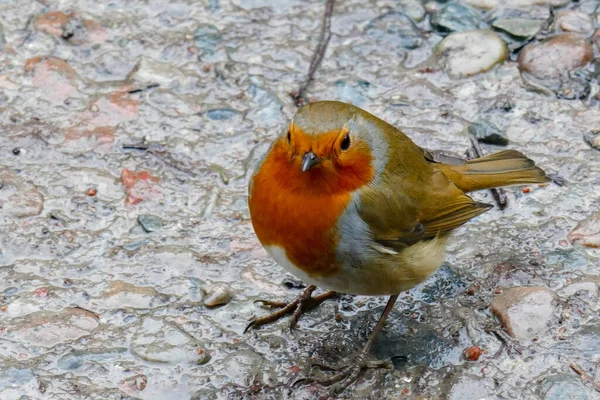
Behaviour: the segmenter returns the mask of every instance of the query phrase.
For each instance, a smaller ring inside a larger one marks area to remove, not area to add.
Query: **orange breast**
[[[350,192],[346,190],[332,190],[333,181],[329,181],[326,176],[311,179],[310,173],[320,173],[324,171],[309,171],[304,173],[298,168],[290,168],[289,157],[275,147],[263,162],[252,183],[249,204],[252,221],[255,232],[263,246],[277,245],[285,249],[287,258],[310,276],[332,276],[338,269],[335,253],[338,237],[335,227],[338,219],[346,207],[351,197]]]

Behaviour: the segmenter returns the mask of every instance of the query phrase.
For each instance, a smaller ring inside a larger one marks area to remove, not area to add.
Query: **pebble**
[[[589,63],[593,58],[593,50],[591,44],[581,35],[570,33],[562,33],[554,36],[541,42],[528,45],[519,55],[518,59],[520,72],[526,72],[540,79],[555,78],[559,78],[563,72],[582,67]]]
[[[460,32],[451,34],[441,41],[436,48],[436,52],[438,59],[442,64],[447,73],[453,78],[464,78],[488,71],[496,65],[503,62],[508,57],[508,50],[504,42],[499,35],[492,31],[488,30],[476,30],[472,31]]]
[[[590,90],[588,79],[581,77],[572,76],[569,72],[587,65],[594,58],[592,45],[585,37],[574,33],[561,33],[541,42],[528,45],[520,52],[518,59],[519,67],[524,82],[535,87],[542,86],[555,93],[560,97],[571,98],[586,98]]]
[[[207,111],[206,114],[209,119],[219,121],[224,121],[230,119],[236,115],[238,114],[238,112],[234,110],[226,108],[219,108],[217,109],[212,109]]]
[[[163,224],[163,220],[159,217],[154,215],[148,214],[140,214],[137,219],[140,224],[145,231],[149,233],[149,232],[153,232],[160,229]]]
[[[219,305],[223,305],[229,303],[232,297],[231,291],[229,285],[222,283],[217,283],[211,284],[204,285],[201,289],[204,294],[203,301],[205,305],[209,307],[213,307]]]
[[[0,190],[0,215],[5,216],[18,218],[35,216],[40,214],[43,208],[44,202],[44,198],[35,185],[27,181],[22,177],[6,169],[0,169],[0,182],[2,182],[2,186]]]
[[[593,33],[594,27],[592,19],[589,15],[582,12],[571,10],[565,10],[561,11],[558,11],[555,16],[555,25],[563,31],[568,32],[582,33],[587,35]]]
[[[600,130],[590,130],[586,132],[584,132],[583,136],[586,143],[587,143],[593,148],[597,150],[600,150]]]
[[[509,141],[505,134],[497,127],[490,121],[484,120],[486,119],[481,119],[471,124],[468,129],[471,134],[480,142],[491,144],[504,146],[508,145]]]
[[[565,374],[557,374],[544,377],[539,384],[537,391],[543,400],[562,400],[566,399],[571,400],[587,400],[588,398],[586,391],[580,381],[576,376]]]
[[[517,287],[508,289],[494,299],[491,306],[493,313],[498,317],[509,334],[517,339],[522,340],[530,339],[542,333],[546,330],[555,310],[555,306],[553,305],[554,293],[545,287],[535,286],[529,287]]]
[[[576,226],[567,236],[567,238],[571,244],[578,245],[582,245],[587,247],[596,248],[600,248],[600,211],[599,213],[594,214],[579,222]]]
[[[521,18],[512,18],[508,19],[501,19],[497,20],[492,24],[493,28],[507,33],[518,38],[529,38],[535,36],[539,32],[546,22],[545,20],[541,20]]]
[[[424,40],[421,32],[408,15],[401,12],[389,12],[378,17],[370,21],[364,31],[366,35],[375,40],[378,45],[392,48],[396,48],[414,49],[420,47]]]
[[[481,16],[478,12],[470,8],[459,3],[451,2],[446,5],[437,13],[431,17],[431,25],[439,31],[444,32],[455,32],[468,31],[478,29],[481,22]]]

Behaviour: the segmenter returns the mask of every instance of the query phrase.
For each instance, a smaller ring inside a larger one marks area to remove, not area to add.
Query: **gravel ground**
[[[315,384],[290,389],[291,382],[308,374],[310,363],[346,361],[361,347],[387,299],[344,295],[303,316],[295,333],[287,333],[285,321],[243,334],[247,321],[269,311],[253,303],[257,298],[292,299],[302,287],[269,258],[254,236],[247,209],[247,182],[254,163],[297,110],[289,95],[305,78],[321,25],[325,1],[274,0],[134,1],[0,1],[0,270],[0,399],[327,399],[327,390]],[[469,0],[462,2],[346,0],[335,5],[329,48],[308,92],[309,98],[350,101],[399,127],[420,145],[464,154],[469,145],[469,131],[483,140],[484,153],[511,147],[525,153],[549,173],[558,173],[566,184],[508,188],[508,209],[490,211],[455,232],[444,267],[418,288],[402,294],[372,352],[373,358],[392,358],[394,370],[368,371],[339,397],[361,399],[600,399],[600,251],[600,98],[597,79],[599,46],[597,1],[537,0]],[[493,203],[490,192],[479,192],[476,199]]]

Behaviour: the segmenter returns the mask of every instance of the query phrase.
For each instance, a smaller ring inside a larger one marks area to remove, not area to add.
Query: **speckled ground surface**
[[[330,362],[347,361],[365,340],[386,299],[343,296],[304,316],[294,334],[288,334],[284,322],[243,334],[249,319],[269,312],[252,302],[257,298],[292,299],[300,290],[283,284],[289,276],[269,258],[254,236],[248,215],[246,187],[252,164],[297,110],[288,94],[305,78],[321,24],[324,2],[266,0],[198,1],[1,1],[0,6],[0,260],[0,399],[327,399],[327,390],[315,384],[291,389],[290,382],[307,375],[311,361]],[[436,64],[435,46],[447,33],[437,33],[425,11],[439,15],[444,4],[409,1],[347,1],[335,6],[330,47],[307,95],[312,98],[351,101],[400,128],[422,146],[463,153],[469,145],[468,128],[475,121],[491,119],[509,140],[509,147],[526,153],[548,172],[561,174],[567,184],[508,188],[509,208],[494,209],[456,231],[443,269],[423,285],[402,295],[373,351],[373,358],[392,358],[394,370],[368,371],[340,397],[362,399],[564,399],[600,399],[600,394],[569,367],[572,362],[600,382],[599,250],[588,246],[600,243],[598,225],[593,219],[600,207],[600,152],[584,141],[600,129],[598,86],[591,54],[575,54],[569,69],[584,66],[585,80],[571,76],[557,86],[538,78],[536,91],[520,77],[516,56],[523,43],[501,36],[510,45],[507,61],[492,58],[492,70],[467,77],[450,77],[452,66]],[[538,286],[550,289],[552,297],[530,313],[513,316],[522,321],[544,321],[527,339],[511,340],[489,306],[507,287]],[[577,11],[593,59],[598,55],[596,2],[512,1],[505,3],[549,24],[537,34],[539,40],[571,25],[552,26],[551,5]],[[500,8],[501,1],[469,1],[485,30],[498,15],[523,17]],[[211,309],[203,304],[203,290],[223,282],[231,300]],[[418,29],[400,18],[400,30],[373,20],[391,11],[404,11],[417,23]],[[477,361],[465,360],[464,350],[476,346],[484,352]],[[577,232],[583,236],[566,236],[584,219],[591,221]],[[487,191],[475,194],[480,201],[493,201]],[[558,60],[540,60],[542,70]],[[486,152],[501,150],[500,146],[483,145]]]

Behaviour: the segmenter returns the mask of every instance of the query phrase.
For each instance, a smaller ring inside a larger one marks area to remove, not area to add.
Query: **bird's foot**
[[[314,364],[311,366],[326,370],[335,371],[333,375],[319,378],[315,377],[311,377],[300,379],[294,382],[292,386],[303,384],[316,383],[325,386],[330,386],[330,391],[333,396],[341,393],[350,385],[356,381],[361,371],[365,369],[376,369],[381,368],[392,369],[393,366],[391,361],[384,361],[378,360],[370,361],[366,361],[367,352],[362,351],[354,361],[347,365],[340,367],[332,366],[321,364]]]
[[[256,300],[255,303],[261,303],[264,305],[280,309],[264,317],[255,319],[248,324],[244,331],[245,334],[251,328],[255,329],[261,326],[274,322],[291,313],[292,315],[289,326],[291,332],[296,326],[299,318],[303,313],[316,307],[326,300],[335,297],[338,293],[331,291],[313,297],[312,293],[317,287],[313,285],[309,285],[294,301],[288,303],[284,302],[265,300]]]

